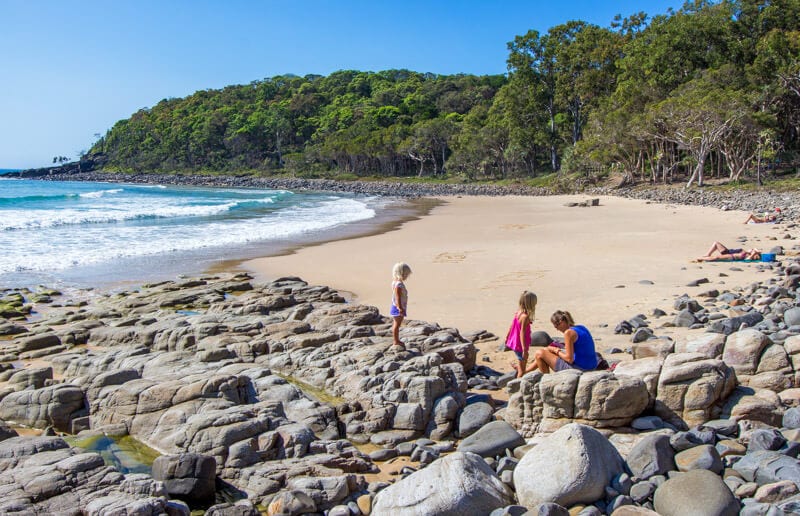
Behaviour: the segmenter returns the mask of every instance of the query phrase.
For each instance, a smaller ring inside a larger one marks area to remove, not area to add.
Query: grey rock
[[[787,441],[779,431],[775,429],[755,429],[750,435],[750,440],[747,447],[747,453],[763,450],[776,451],[786,444]]]
[[[728,419],[717,419],[708,421],[702,424],[704,427],[712,429],[718,434],[729,437],[733,437],[738,435],[739,427],[737,421]]]
[[[658,487],[654,495],[654,508],[661,516],[734,516],[738,515],[740,507],[739,503],[719,476],[709,471],[702,469],[690,471],[670,479]]]
[[[493,457],[499,455],[504,454],[506,450],[511,450],[525,444],[525,440],[511,425],[504,421],[500,420],[489,422],[474,433],[462,441],[458,446],[457,450],[460,452],[470,452],[475,453],[483,457]]]
[[[529,511],[527,514],[534,516],[569,516],[569,511],[564,507],[555,503],[548,502],[539,504]]]
[[[514,483],[520,504],[531,507],[540,503],[551,502],[567,507],[580,503],[594,502],[603,496],[605,489],[615,476],[623,472],[624,466],[622,458],[612,444],[596,430],[588,426],[572,423],[563,427],[544,439],[540,444],[526,453],[514,471]],[[541,475],[542,471],[548,471],[547,475]],[[554,463],[560,466],[554,468]]]
[[[700,445],[678,453],[673,457],[678,470],[682,472],[686,472],[698,469],[702,469],[711,471],[717,474],[721,474],[724,468],[719,453],[714,446],[708,445]]]
[[[785,410],[782,420],[782,424],[783,428],[796,429],[800,428],[800,407],[793,407]]]
[[[389,460],[398,456],[397,450],[393,448],[384,448],[386,449],[375,450],[369,454],[371,460],[378,462],[381,462]]]
[[[18,435],[17,431],[10,427],[4,421],[0,420],[0,441],[5,441],[3,440],[9,439],[13,437],[17,437]]]
[[[528,512],[528,510],[526,507],[518,505],[511,505],[505,507],[496,509],[491,512],[489,516],[522,516]]]
[[[156,458],[152,466],[152,477],[156,480],[162,481],[169,495],[194,504],[201,504],[213,500],[215,492],[216,460],[212,457],[191,453],[184,453],[176,455],[163,455]]]
[[[543,331],[534,331],[531,335],[531,346],[548,346],[553,340],[547,332]]]
[[[631,477],[626,473],[622,473],[617,475],[612,479],[611,486],[617,492],[624,495],[628,495],[633,483]]]
[[[758,451],[744,455],[733,467],[746,481],[756,482],[760,485],[777,482],[783,480],[790,480],[800,487],[800,462],[795,458],[789,457],[778,452],[777,451]]]
[[[647,479],[655,475],[664,474],[675,469],[675,453],[670,444],[670,436],[662,434],[647,435],[637,443],[629,453],[627,459],[627,463],[631,472],[636,478]]]
[[[800,325],[800,307],[794,307],[785,311],[783,315],[783,320],[787,326],[791,326]]]
[[[653,337],[653,331],[648,328],[638,328],[632,336],[631,341],[634,343],[640,343],[646,341],[652,337]]]
[[[684,309],[677,314],[673,320],[673,324],[678,327],[690,327],[697,323],[698,321],[694,314],[688,309]]]
[[[14,392],[7,395],[0,400],[0,419],[6,420],[41,429],[52,426],[58,430],[65,432],[71,431],[71,419],[88,415],[88,409],[84,394],[80,387],[68,384],[58,384],[39,389]]]
[[[458,418],[458,437],[463,438],[471,435],[493,419],[494,409],[489,403],[483,402],[470,403],[465,406]]]
[[[269,514],[285,516],[297,516],[308,513],[313,513],[318,510],[314,501],[307,493],[297,490],[291,491],[280,491],[270,502],[267,509]]]
[[[618,495],[611,500],[607,507],[607,511],[611,514],[617,513],[622,507],[629,506],[633,505],[633,501],[630,496],[624,495]]]
[[[665,427],[664,421],[660,417],[656,416],[644,416],[634,419],[631,423],[631,427],[637,430],[642,431],[657,430]]]
[[[742,325],[746,325],[746,327],[752,327],[763,321],[763,315],[758,312],[749,312],[741,316],[723,319],[712,323],[709,327],[708,331],[730,335],[733,333],[738,331]]]
[[[18,352],[23,353],[60,345],[62,340],[54,333],[44,333],[42,334],[36,335],[29,337],[20,340],[18,346]]]
[[[631,487],[629,495],[633,500],[636,503],[640,504],[651,498],[657,487],[652,483],[648,481],[642,481],[636,483]]]
[[[495,510],[513,504],[513,493],[504,485],[482,458],[472,453],[455,452],[434,462],[425,468],[414,473],[379,492],[374,499],[372,514],[400,514],[411,509],[417,514],[465,515],[485,516]]]

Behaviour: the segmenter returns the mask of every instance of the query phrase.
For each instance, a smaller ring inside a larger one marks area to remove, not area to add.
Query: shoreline
[[[107,291],[132,288],[145,283],[173,280],[177,277],[240,270],[239,264],[244,261],[260,257],[290,254],[300,247],[319,245],[329,241],[349,239],[393,230],[405,222],[426,215],[439,201],[429,198],[381,197],[371,195],[365,200],[375,212],[371,218],[344,223],[328,228],[299,233],[289,237],[280,237],[267,240],[240,243],[234,246],[197,248],[193,250],[116,259],[109,262],[73,266],[48,272],[28,271],[23,270],[3,275],[0,280],[0,289],[28,288],[34,289],[41,285],[62,289],[101,289]]]
[[[334,228],[330,231],[325,232],[317,238],[301,239],[294,243],[283,246],[279,246],[277,250],[255,257],[239,257],[221,260],[204,271],[209,274],[246,272],[247,268],[242,265],[256,259],[291,255],[302,249],[319,246],[338,241],[345,241],[379,235],[400,229],[405,223],[429,216],[432,210],[443,203],[441,199],[429,198],[405,199],[402,207],[386,209],[377,214],[375,218],[346,224],[340,228]]]
[[[159,184],[217,187],[266,188],[338,192],[408,198],[425,197],[480,196],[502,197],[507,196],[553,196],[564,195],[611,196],[667,204],[714,207],[724,211],[740,210],[758,213],[774,207],[781,207],[787,220],[800,220],[800,192],[775,192],[766,187],[755,190],[731,189],[710,189],[706,186],[687,189],[680,183],[666,185],[647,183],[624,187],[606,186],[589,186],[579,191],[565,193],[542,187],[532,187],[524,184],[500,185],[489,183],[437,183],[382,180],[347,180],[308,178],[279,178],[236,175],[131,174],[94,171],[71,174],[56,174],[18,178],[34,180],[70,181],[127,182],[138,184]]]

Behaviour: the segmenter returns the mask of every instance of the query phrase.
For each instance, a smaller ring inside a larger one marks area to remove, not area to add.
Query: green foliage
[[[328,75],[278,76],[218,90],[203,90],[181,99],[166,99],[115,124],[103,137],[98,136],[90,153],[107,155],[107,170],[131,172],[222,173],[249,171],[254,174],[346,178],[415,178],[536,182],[541,177],[557,188],[600,181],[611,173],[666,182],[686,177],[701,182],[707,173],[726,174],[731,181],[743,180],[771,160],[776,153],[792,163],[800,148],[800,3],[795,0],[692,0],[681,9],[651,18],[643,12],[615,20],[608,29],[576,20],[552,27],[544,34],[531,30],[508,43],[508,76],[436,75],[403,70],[372,72],[341,70]]]

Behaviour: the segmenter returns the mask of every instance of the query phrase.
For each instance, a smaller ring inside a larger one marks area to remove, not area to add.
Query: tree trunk
[[[706,156],[705,152],[702,155],[698,157],[698,162],[694,169],[690,178],[686,186],[686,188],[690,187],[693,181],[697,180],[697,185],[701,187],[703,186],[703,170],[705,162]]]

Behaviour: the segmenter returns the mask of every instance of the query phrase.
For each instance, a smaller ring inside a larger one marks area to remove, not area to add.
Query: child
[[[517,357],[518,361],[511,364],[517,373],[518,378],[525,374],[528,353],[531,342],[531,324],[535,314],[535,309],[537,302],[537,296],[532,292],[524,291],[519,298],[519,309],[515,314],[506,338],[506,347],[514,351]]]
[[[402,349],[405,349],[404,343],[400,341],[399,336],[400,326],[403,320],[407,315],[407,309],[408,293],[404,281],[408,278],[412,271],[408,264],[402,262],[398,262],[393,266],[392,273],[393,277],[392,288],[392,298],[390,314],[393,318],[392,331],[394,345]]]

